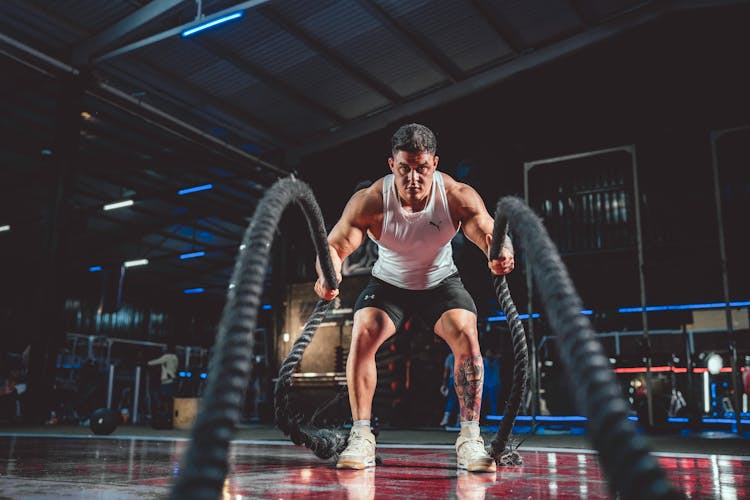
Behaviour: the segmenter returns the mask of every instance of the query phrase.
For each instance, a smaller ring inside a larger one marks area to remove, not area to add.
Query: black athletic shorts
[[[399,288],[373,276],[359,296],[354,307],[354,312],[366,307],[376,307],[387,313],[398,330],[404,321],[417,314],[432,328],[444,312],[451,309],[464,309],[476,314],[477,310],[471,295],[465,289],[458,273],[454,273],[443,280],[435,287],[424,290],[411,290]]]

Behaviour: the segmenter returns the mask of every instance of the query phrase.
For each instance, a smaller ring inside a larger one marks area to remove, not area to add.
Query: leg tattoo
[[[455,388],[460,404],[462,421],[479,421],[484,373],[482,355],[477,355],[468,358],[459,366],[454,378],[455,382]]]

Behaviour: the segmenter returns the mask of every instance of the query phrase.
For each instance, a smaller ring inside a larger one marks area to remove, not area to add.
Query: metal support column
[[[63,326],[65,270],[66,262],[65,250],[72,207],[68,204],[75,187],[75,164],[79,149],[82,103],[84,92],[84,86],[79,76],[65,75],[59,78],[59,94],[56,109],[55,137],[50,155],[46,156],[51,179],[49,197],[46,254],[40,267],[38,312],[39,322],[31,337],[29,394],[31,416],[38,421],[42,421],[48,416],[50,395],[53,386],[57,351],[65,343],[65,334]]]
[[[643,333],[642,337],[646,356],[646,374],[647,396],[648,423],[650,428],[654,426],[653,411],[652,358],[648,324],[647,303],[645,276],[645,269],[643,245],[642,220],[640,207],[641,203],[638,178],[638,174],[635,145],[630,145],[630,149],[632,165],[634,204],[636,220],[636,232],[639,278]]]
[[[108,374],[107,395],[107,399],[106,408],[112,408],[113,394],[114,386],[115,368],[115,364],[110,364]]]
[[[139,410],[140,388],[141,370],[141,366],[136,366],[135,372],[135,376],[133,396],[133,410],[132,423],[136,425],[139,421]]]
[[[532,434],[536,432],[537,424],[536,418],[541,407],[541,398],[540,393],[541,389],[540,376],[538,368],[537,351],[535,339],[533,311],[533,281],[531,265],[528,259],[525,259],[525,268],[527,288],[527,311],[529,315],[527,326],[530,371],[529,369],[529,386],[532,390],[531,407],[531,414],[532,418],[531,431]],[[524,168],[524,194],[525,202],[529,205],[529,192],[528,173],[531,168]]]
[[[739,376],[738,357],[732,319],[732,313],[730,303],[730,293],[728,267],[722,205],[721,190],[718,165],[717,139],[726,134],[740,130],[748,130],[750,126],[744,126],[731,129],[710,132],[714,188],[718,233],[718,239],[722,277],[723,296],[725,305],[725,310],[728,342],[729,346],[731,367],[732,389],[734,394],[733,403],[736,421],[736,432],[741,436],[741,399],[740,395],[742,391],[739,382]]]

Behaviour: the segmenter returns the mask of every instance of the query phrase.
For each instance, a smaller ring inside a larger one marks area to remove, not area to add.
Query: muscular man
[[[356,301],[351,345],[346,368],[349,397],[354,422],[347,446],[337,462],[337,468],[361,469],[375,465],[375,439],[370,430],[371,409],[377,378],[375,352],[391,336],[410,315],[419,314],[450,347],[455,357],[455,387],[460,405],[461,429],[456,445],[458,467],[470,471],[495,472],[495,463],[485,450],[479,427],[483,377],[483,363],[478,342],[476,308],[471,297],[463,286],[452,258],[450,242],[460,227],[468,238],[488,255],[494,223],[478,193],[472,188],[437,171],[436,138],[430,129],[420,124],[408,124],[399,128],[392,137],[392,155],[388,160],[391,173],[353,195],[328,238],[333,265],[340,277],[341,262],[359,246],[367,235],[379,245],[379,256],[373,268],[371,279]],[[500,275],[509,273],[514,267],[513,248],[508,244],[497,259],[488,262],[490,272]],[[315,291],[322,299],[333,300],[339,291],[327,288],[318,261]]]

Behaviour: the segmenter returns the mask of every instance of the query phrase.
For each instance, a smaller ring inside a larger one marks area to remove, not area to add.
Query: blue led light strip
[[[534,420],[533,416],[523,415],[516,416],[516,421],[529,422],[533,420],[540,422],[586,422],[589,418],[582,416],[537,416]],[[728,418],[713,418],[703,417],[702,422],[706,424],[734,424],[736,420]],[[689,423],[688,417],[668,417],[667,420],[670,423]],[[503,415],[488,415],[486,420],[499,421],[503,421]],[[638,416],[628,416],[627,418],[632,421],[639,421]],[[750,420],[741,419],[741,424],[750,424]]]
[[[722,302],[716,302],[714,303],[706,303],[686,304],[670,305],[646,306],[646,312],[669,311],[706,309],[716,309],[725,308],[726,304]],[[640,313],[644,309],[641,307],[624,307],[616,309],[620,313]],[[734,301],[729,303],[729,307],[746,307],[750,306],[750,301]],[[487,317],[486,321],[491,322],[506,321],[506,316],[502,314]],[[581,310],[581,314],[590,316],[594,314],[593,310],[588,309]],[[520,314],[519,319],[524,320],[529,318],[529,314]],[[531,317],[536,318],[540,317],[538,313],[534,313]]]
[[[202,257],[206,255],[206,251],[198,251],[190,253],[182,254],[178,257],[182,260],[195,258]]]
[[[244,12],[240,11],[219,18],[214,20],[194,27],[189,29],[182,32],[182,37],[188,37],[196,33],[218,25],[228,21],[236,19],[242,17],[243,13]]]
[[[717,302],[713,303],[703,303],[691,304],[671,305],[649,306],[645,307],[647,312],[660,311],[686,310],[705,309],[717,309],[726,307],[726,303],[722,302]],[[639,313],[643,311],[643,307],[626,307],[624,308],[619,308],[617,312],[624,313]],[[736,301],[728,303],[730,307],[743,307],[750,306],[750,301]]]
[[[182,196],[183,195],[212,189],[214,184],[206,184],[182,189],[178,190],[178,195]]]
[[[205,291],[204,288],[199,287],[197,288],[193,288],[183,290],[184,294],[197,294],[202,293]]]
[[[505,315],[501,314],[502,315],[488,317],[487,320],[489,322],[505,321],[507,319]],[[522,320],[529,319],[529,314],[520,314],[518,319]],[[532,316],[534,318],[538,318],[540,317],[539,313],[533,313]]]

